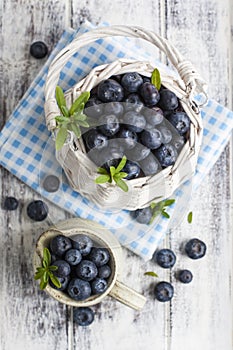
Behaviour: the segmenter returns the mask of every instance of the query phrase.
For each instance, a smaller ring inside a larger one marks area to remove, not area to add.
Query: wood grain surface
[[[232,201],[232,152],[228,145],[216,165],[200,187],[193,195],[189,208],[194,212],[193,222],[190,226],[185,218],[180,226],[172,230],[161,244],[160,248],[169,247],[177,254],[177,263],[171,271],[164,270],[152,262],[145,262],[126,249],[123,250],[125,264],[123,272],[123,281],[145,295],[148,300],[142,312],[135,311],[108,297],[100,304],[94,307],[96,321],[89,327],[79,327],[73,323],[73,310],[55,301],[39,290],[38,285],[33,281],[32,255],[36,239],[44,229],[57,221],[70,217],[67,213],[49,203],[50,217],[40,224],[30,221],[25,212],[26,205],[34,199],[39,199],[38,195],[4,169],[0,168],[1,201],[8,195],[16,196],[20,202],[18,210],[11,212],[0,209],[0,264],[2,272],[0,294],[0,350],[133,350],[191,350],[202,349],[209,350],[232,350],[232,225],[230,216]],[[95,24],[106,21],[112,24],[133,24],[143,26],[165,36],[174,43],[184,55],[192,61],[208,83],[210,96],[228,107],[232,109],[232,24],[233,8],[230,0],[205,0],[201,1],[169,0],[148,1],[138,0],[117,0],[113,1],[101,0],[59,0],[2,0],[1,22],[0,80],[0,126],[2,127],[46,59],[37,60],[30,56],[29,49],[31,42],[38,40],[45,41],[51,51],[66,26],[78,27],[86,19]],[[160,303],[153,298],[154,278],[142,275],[149,270],[157,271],[160,280],[171,281],[175,289],[175,295],[170,303]],[[191,237],[199,237],[207,243],[207,256],[199,261],[192,261],[183,254],[184,243]],[[189,268],[195,277],[190,285],[184,285],[176,280],[176,272],[182,268]],[[165,60],[157,51],[157,56]]]

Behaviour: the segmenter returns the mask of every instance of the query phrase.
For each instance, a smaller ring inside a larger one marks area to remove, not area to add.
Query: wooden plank
[[[58,217],[62,219],[66,216],[63,211],[50,206],[50,215],[44,223],[35,223],[29,220],[26,214],[26,205],[32,200],[41,197],[4,170],[0,168],[0,177],[2,200],[8,195],[12,195],[19,199],[20,205],[16,212],[2,211],[0,217],[1,226],[0,245],[0,264],[2,268],[2,274],[0,304],[2,318],[1,325],[0,342],[2,350],[25,349],[68,349],[67,321],[68,317],[67,308],[48,297],[44,292],[40,292],[37,284],[33,281],[32,260],[32,254],[36,239],[43,230],[53,223],[54,219]],[[39,70],[47,59],[37,60],[30,56],[29,51],[30,44],[34,41],[39,40],[45,41],[50,51],[64,29],[65,21],[63,17],[66,1],[55,2],[57,1],[48,2],[44,0],[39,2],[29,1],[3,1],[2,28],[1,64],[3,71],[1,78],[1,102],[3,118],[1,122],[6,120],[20,99]]]
[[[201,348],[211,350],[220,348],[231,350],[231,308],[232,302],[230,292],[231,288],[232,268],[231,264],[232,254],[231,250],[232,244],[230,221],[230,203],[229,188],[230,184],[229,171],[229,148],[227,147],[211,173],[200,188],[194,195],[190,207],[194,213],[194,219],[192,225],[184,222],[180,228],[173,231],[168,244],[175,251],[179,251],[184,242],[193,237],[198,237],[206,242],[208,248],[206,257],[199,261],[192,261],[185,256],[179,255],[179,259],[176,265],[176,269],[187,268],[193,272],[194,278],[192,284],[186,286],[176,281],[173,274],[172,278],[175,288],[176,294],[171,306],[169,319],[171,335],[169,349],[174,350],[185,348],[194,349]],[[191,7],[187,1],[177,1],[169,0],[167,4],[167,37],[179,48],[182,53],[192,61],[209,84],[209,95],[229,107],[231,97],[229,88],[231,84],[229,73],[231,61],[229,55],[229,17],[230,9],[228,1],[206,1],[201,3],[193,2]]]

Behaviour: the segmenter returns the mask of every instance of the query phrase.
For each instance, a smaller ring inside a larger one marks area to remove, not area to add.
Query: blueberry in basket
[[[88,236],[84,234],[77,234],[70,238],[63,235],[57,235],[50,240],[48,248],[44,248],[41,266],[37,267],[35,275],[35,279],[40,281],[40,289],[46,288],[47,284],[58,291],[66,294],[71,298],[77,301],[85,300],[91,296],[102,294],[108,287],[110,278],[112,273],[111,266],[111,258],[108,249],[104,247],[95,246],[95,242]]]

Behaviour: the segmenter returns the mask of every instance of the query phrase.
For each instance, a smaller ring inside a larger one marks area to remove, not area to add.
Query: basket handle
[[[108,27],[103,27],[95,29],[78,36],[57,55],[52,62],[49,69],[45,85],[45,113],[48,129],[51,130],[56,127],[54,117],[60,113],[55,98],[55,91],[60,75],[61,70],[69,59],[82,47],[89,44],[94,41],[103,38],[116,36],[120,36],[144,39],[145,40],[151,43],[164,52],[178,72],[186,87],[187,92],[191,101],[193,100],[194,95],[199,93],[204,95],[207,101],[206,89],[207,91],[207,86],[205,82],[197,72],[191,63],[182,56],[179,52],[168,40],[149,30],[136,26],[115,25]]]

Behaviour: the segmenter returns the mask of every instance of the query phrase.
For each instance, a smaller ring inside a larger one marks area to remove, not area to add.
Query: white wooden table
[[[194,215],[193,224],[189,225],[185,219],[180,227],[170,233],[161,246],[173,249],[177,255],[176,268],[190,268],[195,278],[189,286],[176,281],[174,275],[175,269],[167,271],[150,262],[146,263],[129,251],[124,248],[125,266],[123,279],[131,286],[144,293],[148,300],[142,312],[136,312],[110,298],[93,308],[96,314],[95,322],[89,327],[79,327],[72,322],[72,309],[56,302],[38,289],[38,285],[33,281],[32,260],[32,253],[35,242],[41,232],[51,224],[50,219],[40,223],[32,223],[25,214],[25,205],[33,199],[37,199],[38,195],[2,168],[0,169],[1,197],[11,195],[20,199],[20,208],[15,212],[0,211],[0,260],[1,272],[0,305],[0,350],[74,350],[145,350],[190,350],[203,349],[207,350],[232,349],[231,326],[232,236],[232,228],[230,220],[230,211],[232,196],[231,150],[229,145],[215,166],[200,188],[193,196],[191,205]],[[45,60],[34,60],[29,53],[29,48],[32,41],[39,40],[45,41],[51,51],[66,26],[77,28],[86,18],[96,24],[106,20],[112,24],[135,24],[151,29],[170,39],[187,58],[191,60],[209,84],[209,95],[228,107],[232,108],[232,36],[231,32],[233,9],[232,1],[224,0],[204,0],[200,1],[170,0],[145,1],[139,0],[92,1],[80,0],[39,0],[2,0],[1,25],[0,124],[3,125],[42,65]],[[170,303],[160,303],[154,299],[152,293],[154,280],[142,274],[150,269],[158,273],[161,280],[171,281],[175,289],[175,296]],[[185,240],[196,236],[204,240],[209,248],[205,258],[199,261],[192,261],[180,253],[180,247]],[[61,219],[68,218],[68,214],[49,203],[51,216]]]

